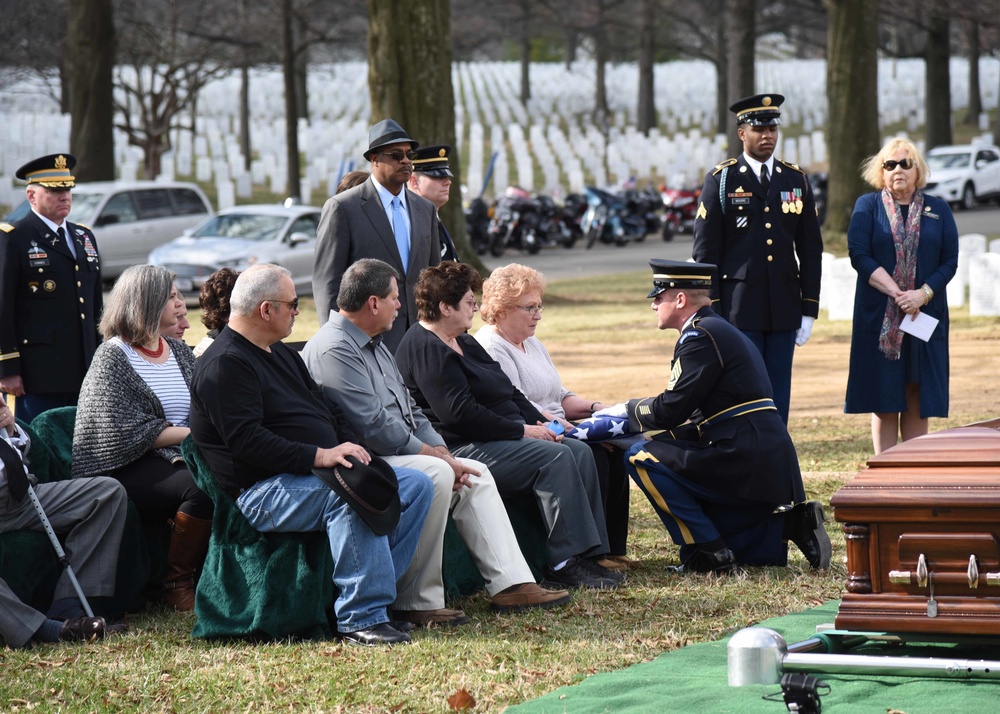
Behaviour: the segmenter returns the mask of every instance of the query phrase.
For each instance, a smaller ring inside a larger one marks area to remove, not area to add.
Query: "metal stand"
[[[732,637],[728,646],[728,679],[730,686],[745,686],[755,684],[778,684],[783,672],[795,672],[847,674],[881,674],[885,675],[988,679],[1000,679],[1000,661],[936,658],[815,653],[816,649],[825,649],[824,637],[819,637],[788,646],[779,633],[767,628],[753,627],[741,630]],[[865,635],[857,635],[863,640],[868,640]]]

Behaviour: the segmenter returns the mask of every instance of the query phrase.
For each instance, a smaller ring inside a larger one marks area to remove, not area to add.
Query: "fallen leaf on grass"
[[[57,668],[76,661],[75,657],[58,660],[38,660],[28,663],[29,667],[44,669],[49,668]]]
[[[470,710],[474,708],[476,704],[475,700],[464,687],[450,696],[447,699],[450,709],[457,711],[466,710]]]

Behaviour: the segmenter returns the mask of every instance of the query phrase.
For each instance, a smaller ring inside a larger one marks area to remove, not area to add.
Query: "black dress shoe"
[[[585,558],[572,557],[562,568],[555,570],[549,565],[546,569],[542,585],[559,589],[568,588],[611,589],[617,588],[621,582],[612,578],[600,576],[596,571],[596,562],[593,568]]]
[[[63,622],[60,631],[60,640],[65,641],[88,641],[101,638],[105,635],[106,623],[103,617],[93,617],[83,616],[69,619]]]
[[[733,552],[728,548],[711,551],[697,547],[694,551],[681,566],[668,566],[667,571],[680,573],[689,572],[724,574],[729,574],[733,572],[735,564],[735,558]]]
[[[787,540],[791,540],[802,552],[813,569],[824,569],[829,567],[832,553],[832,546],[824,525],[824,512],[821,504],[815,501],[796,505],[785,517],[784,533]]]
[[[396,629],[387,623],[382,623],[372,627],[349,633],[339,633],[342,640],[350,643],[363,646],[373,646],[402,644],[411,642],[410,636]]]

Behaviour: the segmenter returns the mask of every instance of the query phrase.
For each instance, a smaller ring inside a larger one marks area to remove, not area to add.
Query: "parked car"
[[[929,151],[926,158],[930,173],[925,192],[966,209],[972,208],[976,203],[991,199],[1000,201],[1000,148],[992,145],[974,144],[936,147]]]
[[[229,267],[241,271],[256,263],[274,263],[289,269],[299,295],[311,295],[315,246],[321,209],[313,206],[295,205],[260,204],[238,206],[221,211],[185,235],[160,246],[149,255],[149,263],[165,267],[175,273],[178,289],[187,297],[196,296],[207,278],[220,268]]]
[[[124,269],[132,265],[144,263],[152,250],[175,237],[185,230],[197,225],[212,213],[211,205],[201,188],[192,183],[140,181],[80,183],[72,190],[73,204],[68,220],[91,228],[95,235],[101,260],[102,279],[109,282],[117,278]],[[5,220],[9,222],[23,217],[31,209],[25,199]]]

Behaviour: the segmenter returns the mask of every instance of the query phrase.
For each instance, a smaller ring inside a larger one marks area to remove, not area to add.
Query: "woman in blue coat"
[[[922,194],[929,168],[912,141],[896,137],[862,165],[862,177],[877,190],[858,199],[848,230],[848,247],[852,264],[858,274],[845,413],[872,412],[872,437],[876,455],[902,441],[928,433],[928,417],[947,417],[949,397],[948,312],[945,288],[956,272],[958,260],[958,230],[947,202]],[[939,320],[927,342],[903,332],[900,325],[921,313]]]

